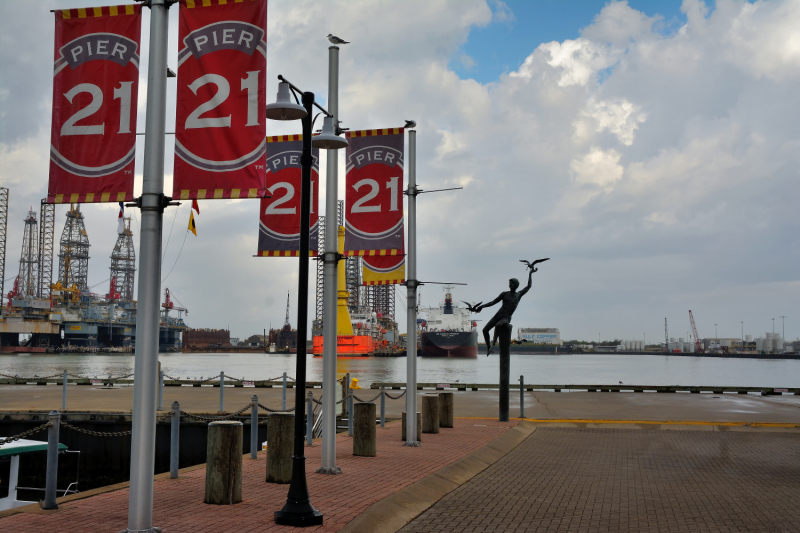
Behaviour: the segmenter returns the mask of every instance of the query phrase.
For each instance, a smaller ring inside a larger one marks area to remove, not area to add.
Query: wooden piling
[[[453,428],[454,426],[453,418],[454,406],[454,394],[451,392],[443,392],[439,394],[439,428]]]
[[[428,433],[435,434],[439,433],[439,396],[436,394],[426,394],[422,396],[422,433]]]
[[[372,402],[358,402],[353,407],[354,428],[353,449],[353,455],[367,457],[375,457],[377,453],[376,403]]]
[[[268,427],[266,473],[266,482],[282,484],[290,483],[292,475],[292,459],[294,439],[294,414],[281,412],[277,413],[270,413],[268,417]]]
[[[217,421],[209,423],[207,438],[207,448],[205,490],[204,504],[227,505],[242,502],[242,469],[243,425],[238,421]]]

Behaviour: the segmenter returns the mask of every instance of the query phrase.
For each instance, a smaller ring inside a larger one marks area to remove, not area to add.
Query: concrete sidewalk
[[[522,444],[488,468],[443,497],[440,501],[400,530],[404,533],[545,532],[683,532],[800,531],[800,431],[778,433],[747,430],[733,432],[659,431],[636,429],[600,429],[539,427]]]
[[[728,422],[800,423],[800,396],[790,395],[763,397],[757,394],[698,394],[682,393],[668,394],[623,392],[619,393],[601,392],[537,392],[525,392],[525,413],[527,418],[560,420],[703,421]],[[131,412],[133,387],[68,386],[67,411],[76,412],[96,411]],[[0,390],[0,409],[3,413],[16,412],[61,410],[61,386],[1,385]],[[172,401],[179,401],[183,410],[198,413],[216,413],[219,407],[219,387],[164,387],[163,408],[169,411]],[[498,391],[455,391],[455,416],[497,418],[499,406]],[[260,403],[274,409],[281,406],[281,389],[225,387],[225,410],[232,412],[249,403],[253,394],[258,395]],[[387,417],[398,418],[405,409],[405,398],[385,401]],[[510,417],[519,417],[519,392],[511,392]],[[360,399],[371,400],[380,392],[371,388],[353,391]],[[294,404],[294,389],[287,389],[287,405]],[[319,399],[322,389],[309,389]],[[391,390],[386,393],[396,396],[403,391]]]

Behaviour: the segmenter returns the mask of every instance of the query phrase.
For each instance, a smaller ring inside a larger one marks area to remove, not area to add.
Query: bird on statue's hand
[[[472,313],[479,313],[480,311],[481,310],[477,308],[483,303],[481,302],[477,303],[479,304],[472,305],[465,301],[462,301],[462,303],[466,304],[468,311]]]
[[[522,262],[526,264],[526,266],[534,272],[537,272],[538,270],[535,266],[536,264],[544,262],[549,260],[551,258],[546,258],[537,260],[531,262],[524,260],[520,260],[520,262]]]

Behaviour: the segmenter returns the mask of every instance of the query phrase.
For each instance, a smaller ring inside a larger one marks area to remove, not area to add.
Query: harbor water
[[[511,354],[511,382],[517,382],[519,376],[524,375],[526,384],[619,384],[707,386],[794,387],[800,382],[800,360],[772,359],[753,359],[625,354],[570,354],[548,355]],[[250,380],[260,380],[279,377],[284,371],[292,378],[295,373],[295,354],[221,353],[202,354],[162,353],[158,357],[166,374],[183,379],[216,376],[223,370],[227,376]],[[122,376],[133,373],[134,354],[13,354],[0,356],[0,374],[26,376],[51,376],[67,370],[70,374],[93,377]],[[497,355],[481,355],[476,359],[418,358],[418,379],[419,383],[480,383],[491,384],[499,382],[499,361]],[[375,382],[406,382],[406,361],[405,357],[387,358],[340,358],[336,364],[339,376],[349,372],[364,388]],[[307,380],[322,381],[322,358],[308,356]]]

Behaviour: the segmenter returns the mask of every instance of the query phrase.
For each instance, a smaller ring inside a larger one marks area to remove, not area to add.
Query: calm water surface
[[[544,384],[615,384],[619,382],[644,385],[705,385],[771,387],[796,387],[800,382],[800,360],[768,360],[648,355],[604,354],[576,354],[572,355],[512,355],[511,366],[512,384],[523,374],[527,383]],[[295,376],[295,356],[278,354],[165,354],[158,356],[166,373],[175,377],[188,378],[209,377],[223,371],[230,376],[255,380],[273,378],[285,371],[290,376]],[[73,374],[92,376],[123,375],[133,373],[134,358],[132,354],[76,355],[35,354],[0,355],[0,373],[24,376],[46,376],[61,373],[64,369]],[[488,357],[480,355],[478,359],[453,359],[417,358],[418,382],[442,382],[499,383],[499,358],[494,354]],[[406,357],[396,358],[340,358],[336,365],[339,376],[348,372],[367,386],[374,382],[406,382]],[[308,357],[308,380],[322,381],[322,358]]]

